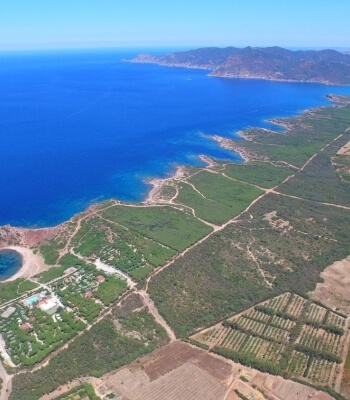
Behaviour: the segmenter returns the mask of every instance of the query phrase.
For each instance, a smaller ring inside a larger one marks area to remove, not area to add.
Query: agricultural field
[[[350,396],[350,350],[349,348],[348,353],[345,362],[341,385],[341,393],[347,398],[349,398]]]
[[[349,333],[344,330],[346,326],[346,318],[301,296],[288,292],[259,304],[252,308],[190,337],[194,344],[199,343],[205,345],[211,351],[252,367],[275,374],[302,379],[318,385],[334,387],[340,364],[344,353],[346,340]]]
[[[255,160],[238,166],[219,163],[205,168],[187,168],[185,176],[166,181],[174,187],[165,187],[162,199],[139,204],[123,204],[113,200],[93,206],[35,243],[33,249],[43,255],[46,263],[56,267],[34,278],[59,295],[63,307],[50,317],[33,310],[33,315],[26,315],[31,326],[16,331],[21,319],[14,319],[13,333],[6,324],[4,331],[10,352],[18,351],[23,366],[36,350],[41,351],[39,344],[55,347],[58,340],[65,340],[74,332],[70,324],[92,324],[40,369],[13,377],[11,400],[35,400],[72,380],[86,376],[100,377],[116,368],[118,376],[115,382],[116,396],[122,398],[125,381],[132,383],[135,373],[142,384],[138,387],[145,398],[186,398],[180,384],[198,383],[201,398],[235,398],[234,390],[252,398],[263,395],[248,384],[250,367],[289,378],[300,379],[314,385],[333,388],[345,350],[345,339],[348,334],[348,322],[344,316],[310,300],[306,295],[320,280],[320,273],[333,262],[346,257],[350,252],[350,210],[339,205],[348,205],[347,162],[337,151],[348,139],[348,134],[333,143],[301,170],[307,160],[346,129],[350,122],[349,107],[343,108],[319,108],[292,119],[275,119],[274,123],[284,126],[278,132],[252,128],[246,132],[249,140],[233,143],[245,149]],[[146,298],[136,293],[147,290],[158,312],[179,338],[191,337],[184,353],[173,351],[171,360],[152,358],[146,366],[138,358],[165,344],[168,339],[165,331],[148,311]],[[245,372],[229,393],[222,387],[225,383],[208,378],[207,371],[221,360],[214,352],[238,362]],[[100,311],[120,297],[126,289],[126,284],[115,276],[110,277],[85,263],[101,262],[125,272],[139,282],[120,307],[111,307],[108,314],[101,319],[96,318]],[[220,225],[246,209],[238,218],[215,230],[201,219]],[[295,177],[273,191],[259,189],[274,187],[295,171]],[[158,266],[162,266],[174,257],[173,262],[150,276],[147,284],[142,280]],[[26,282],[14,282],[11,290],[21,295]],[[202,364],[196,353],[215,359]],[[173,256],[195,244],[179,258]],[[313,177],[316,173],[315,181],[320,188],[312,188]],[[35,321],[40,321],[43,331],[35,327]],[[68,267],[76,268],[75,272],[65,273]],[[207,353],[192,345],[199,343]],[[4,302],[9,291],[4,285]],[[163,199],[171,199],[172,204],[165,204]],[[194,335],[196,329],[209,327]],[[132,393],[125,393],[124,397],[133,398]],[[211,232],[205,241],[197,242]],[[130,368],[120,368],[132,362]]]
[[[192,400],[196,399],[207,400],[226,400],[252,399],[259,400],[276,398],[286,400],[320,399],[329,400],[333,399],[324,392],[321,396],[317,390],[279,377],[274,377],[226,360],[212,353],[208,353],[187,344],[179,342],[174,342],[143,357],[125,367],[102,376],[100,380],[94,383],[96,393],[102,398],[107,399],[112,394],[118,399],[141,400]],[[237,391],[246,397],[237,397]],[[273,354],[273,345],[269,354]]]

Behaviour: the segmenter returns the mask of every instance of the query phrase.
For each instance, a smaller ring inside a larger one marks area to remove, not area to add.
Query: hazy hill
[[[274,80],[280,80],[314,82],[320,82],[328,84],[350,84],[350,55],[331,50],[313,51],[292,51],[278,47],[260,48],[251,47],[241,48],[227,47],[229,48],[203,48],[182,52],[171,53],[158,57],[142,53],[135,58],[131,62],[146,63],[152,63],[166,66],[170,66],[205,69],[210,71],[211,76],[239,78],[254,78]]]

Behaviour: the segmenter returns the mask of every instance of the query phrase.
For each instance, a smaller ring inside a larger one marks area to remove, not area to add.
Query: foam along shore
[[[12,281],[19,278],[28,278],[33,276],[43,271],[48,269],[48,266],[46,266],[41,256],[34,254],[30,249],[18,246],[6,246],[0,250],[13,250],[19,253],[22,257],[22,265],[18,272],[9,278],[1,282],[5,282]]]
[[[148,193],[147,198],[142,202],[145,204],[154,204],[159,202],[162,190],[162,189],[169,181],[180,180],[185,176],[186,172],[186,166],[177,166],[174,174],[167,178],[153,178],[145,182],[153,186]],[[203,154],[198,156],[199,159],[206,164],[206,168],[216,167],[218,164],[215,159]],[[248,159],[246,159],[243,160],[248,161]]]
[[[251,156],[248,152],[237,144],[234,140],[217,135],[210,136],[210,138],[216,142],[222,148],[236,152],[242,158],[244,162],[246,162],[250,161],[252,157]],[[242,135],[240,131],[239,134],[243,139],[247,140],[247,138]]]
[[[144,201],[145,204],[154,204],[158,202],[162,191],[163,186],[168,182],[174,180],[178,180],[182,178],[185,174],[186,168],[185,166],[177,166],[176,169],[175,173],[171,176],[167,178],[154,178],[149,180],[148,179],[146,183],[152,185],[152,187]]]

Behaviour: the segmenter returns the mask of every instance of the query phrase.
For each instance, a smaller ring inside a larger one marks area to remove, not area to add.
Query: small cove
[[[17,251],[10,249],[0,250],[0,282],[9,278],[17,273],[21,268],[23,263],[23,259],[21,255]]]

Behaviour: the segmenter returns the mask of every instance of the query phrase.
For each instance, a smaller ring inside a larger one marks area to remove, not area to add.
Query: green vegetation
[[[242,218],[240,222],[228,226],[191,250],[182,258],[153,278],[149,285],[150,294],[160,312],[180,337],[185,336],[198,327],[210,325],[228,315],[260,302],[269,297],[289,290],[300,293],[306,293],[314,288],[319,279],[320,272],[334,261],[344,259],[350,252],[350,233],[348,228],[350,221],[350,211],[333,207],[318,205],[304,201],[270,194],[253,206],[249,211],[252,218]],[[275,216],[268,218],[267,214],[278,210]]]
[[[19,297],[28,291],[35,289],[38,285],[30,281],[26,280],[22,278],[18,278],[18,279],[11,281],[3,283],[0,283],[0,303],[4,303],[5,302],[16,298]]]
[[[65,244],[65,242],[59,237],[51,240],[41,246],[40,247],[40,251],[43,257],[46,264],[49,265],[54,265],[58,262],[59,256],[59,250],[63,249]]]
[[[117,321],[107,318],[94,325],[90,330],[86,331],[73,342],[68,347],[53,358],[47,366],[32,373],[27,373],[14,377],[13,388],[10,398],[12,400],[36,400],[46,393],[50,393],[61,385],[78,377],[87,376],[99,377],[106,373],[129,363],[139,356],[149,353],[157,346],[166,342],[167,337],[162,327],[156,324],[152,316],[145,311],[132,312],[138,305],[137,297],[132,302],[132,307],[126,302],[124,306],[115,310]],[[116,331],[116,325],[121,327]]]
[[[116,206],[103,212],[104,218],[113,221],[129,228],[146,237],[154,240],[177,251],[181,251],[194,243],[199,239],[212,230],[207,226],[199,221],[190,214],[167,206],[162,207],[136,207]]]
[[[81,267],[85,268],[89,268],[93,265],[87,263],[75,256],[69,253],[66,253],[60,258],[59,263],[62,266],[67,268],[72,267],[80,268]]]
[[[293,178],[281,187],[282,192],[314,201],[321,202],[333,203],[346,206],[350,206],[350,195],[349,197],[350,181],[343,180],[337,169],[341,168],[338,160],[336,165],[334,159],[337,149],[342,146],[350,140],[350,132],[339,139],[334,143],[336,147],[330,147],[326,149],[314,158],[307,168]]]
[[[51,267],[49,270],[42,273],[37,276],[36,276],[39,280],[39,282],[44,283],[46,283],[52,280],[63,276],[65,271],[68,267],[61,266],[59,267]]]
[[[330,320],[339,325],[336,314],[332,312],[327,313],[327,309],[295,294],[285,293],[236,316],[224,321],[203,333],[198,333],[190,338],[194,341],[207,346],[214,352],[250,367],[266,372],[288,378],[306,378],[323,386],[334,385],[337,377],[334,367],[342,362],[341,355],[345,339],[344,332],[340,335],[328,332],[319,327],[311,327],[306,322],[311,309],[315,318],[323,319],[324,315],[331,316]],[[294,321],[283,316],[291,314],[295,319]],[[330,328],[337,327],[330,324]]]
[[[126,282],[120,279],[113,276],[107,276],[105,281],[99,284],[97,289],[92,292],[96,297],[102,301],[105,306],[109,305],[117,299],[126,291],[127,287]]]
[[[85,297],[78,293],[73,294],[68,291],[61,292],[58,293],[61,297],[63,304],[67,305],[76,311],[78,315],[82,316],[88,323],[92,323],[93,321],[98,315],[102,309],[102,306],[94,301],[93,299]]]
[[[159,311],[180,338],[201,327],[208,326],[226,317],[263,301],[253,312],[221,326],[222,342],[214,351],[258,369],[290,377],[304,377],[314,382],[331,383],[331,370],[339,362],[341,343],[344,331],[342,317],[313,303],[302,296],[290,295],[270,299],[287,291],[304,295],[315,288],[321,271],[333,262],[346,257],[350,252],[349,209],[320,204],[324,201],[349,206],[348,160],[336,155],[337,149],[348,140],[348,134],[327,148],[292,179],[277,189],[301,199],[268,193],[236,221],[215,233],[151,279],[148,288]],[[286,162],[300,168],[311,157],[350,125],[350,106],[342,108],[323,108],[292,119],[274,121],[285,123],[287,130],[280,132],[252,129],[247,132],[250,140],[238,143],[241,147],[264,160],[238,165],[217,166],[214,173],[193,169],[196,173],[178,185],[179,195],[175,201],[194,209],[197,217],[220,225],[240,213],[263,192],[252,185],[270,188],[280,183],[297,168],[287,166]],[[198,220],[187,207],[183,210],[170,206],[128,206],[106,202],[95,207],[95,213],[82,220],[80,228],[71,240],[74,251],[90,261],[99,258],[107,264],[117,267],[140,280],[175,254],[189,247],[211,231],[210,227]],[[125,364],[167,342],[166,334],[145,310],[135,311],[143,305],[137,295],[132,295],[121,308],[112,309],[112,313],[80,336],[52,360],[48,366],[29,374],[14,378],[11,400],[33,400],[74,378],[88,375],[97,376]],[[82,265],[78,273],[55,283],[64,304],[68,305],[89,322],[93,321],[102,307],[91,295],[107,305],[116,300],[125,290],[125,284],[111,277],[101,284],[96,281],[97,270],[68,254],[59,259],[59,253],[67,242],[67,234],[76,226],[73,222],[68,230],[39,247],[47,262],[64,267]],[[67,331],[50,325],[46,328],[56,336]],[[177,191],[168,187],[164,192],[170,199]],[[28,356],[29,346],[20,344]],[[214,342],[201,345],[212,347]],[[134,305],[130,308],[126,305],[129,301]]]
[[[238,389],[234,389],[235,392],[240,399],[245,400],[250,400],[240,392],[239,391]]]
[[[95,267],[92,265],[87,263],[73,255],[69,253],[67,253],[61,257],[59,261],[60,266],[56,267],[52,267],[47,271],[45,271],[35,276],[41,283],[46,283],[54,279],[64,276],[65,271],[69,268],[73,267],[77,269],[84,268],[88,270]]]
[[[240,213],[257,197],[263,193],[261,190],[241,182],[236,182],[219,174],[215,174],[204,171],[196,174],[188,180],[200,193],[196,191],[188,184],[183,184],[177,197],[176,202],[186,205],[194,209],[197,216],[203,219],[216,224],[222,224]]]
[[[8,319],[0,318],[0,331],[5,341],[7,350],[16,365],[31,366],[41,361],[50,353],[58,347],[66,342],[84,328],[85,324],[80,321],[76,321],[73,314],[62,311],[57,313],[55,319],[39,309],[31,310],[23,306],[17,305],[16,310]],[[22,330],[19,325],[25,322],[30,324],[30,329]]]
[[[281,134],[279,132],[269,131],[262,129],[249,129],[244,133],[253,140],[241,141],[237,144],[252,154],[256,154],[260,157],[267,157],[272,161],[284,161],[293,165],[300,167],[314,154],[319,151],[322,147],[347,129],[350,124],[350,107],[347,106],[342,108],[334,107],[326,107],[313,110],[312,113],[305,113],[297,117],[285,119],[275,119],[276,122],[287,126],[288,129]]]
[[[164,329],[156,323],[152,315],[146,310],[142,310],[137,312],[128,313],[122,316],[117,312],[113,314],[116,318],[117,324],[120,328],[121,333],[133,332],[137,334],[138,339],[142,341],[145,346],[149,347],[150,351],[158,346],[164,345],[167,343],[168,339],[167,335]]]
[[[182,184],[180,189],[179,194],[176,199],[177,203],[185,205],[194,209],[197,217],[212,223],[221,224],[234,216],[233,212],[231,208],[227,206],[221,205],[216,202],[204,198],[199,194],[190,186],[186,184]]]
[[[57,397],[53,400],[78,400],[83,399],[96,400],[100,400],[102,399],[98,396],[97,396],[93,387],[90,383],[86,382],[85,382],[80,385],[79,386],[72,389],[64,394]]]
[[[83,221],[80,229],[74,237],[72,243],[76,252],[88,258],[94,259],[99,258],[108,265],[113,265],[127,273],[137,280],[144,278],[152,271],[154,267],[162,264],[174,254],[175,250],[169,248],[132,230],[128,230],[120,225],[113,222],[108,221],[108,215],[103,215],[103,219],[94,216]]]
[[[246,164],[230,164],[226,166],[225,170],[225,174],[233,178],[265,188],[272,188],[279,184],[286,178],[296,172],[294,170],[282,164],[278,166],[272,164],[267,162],[252,161]]]

